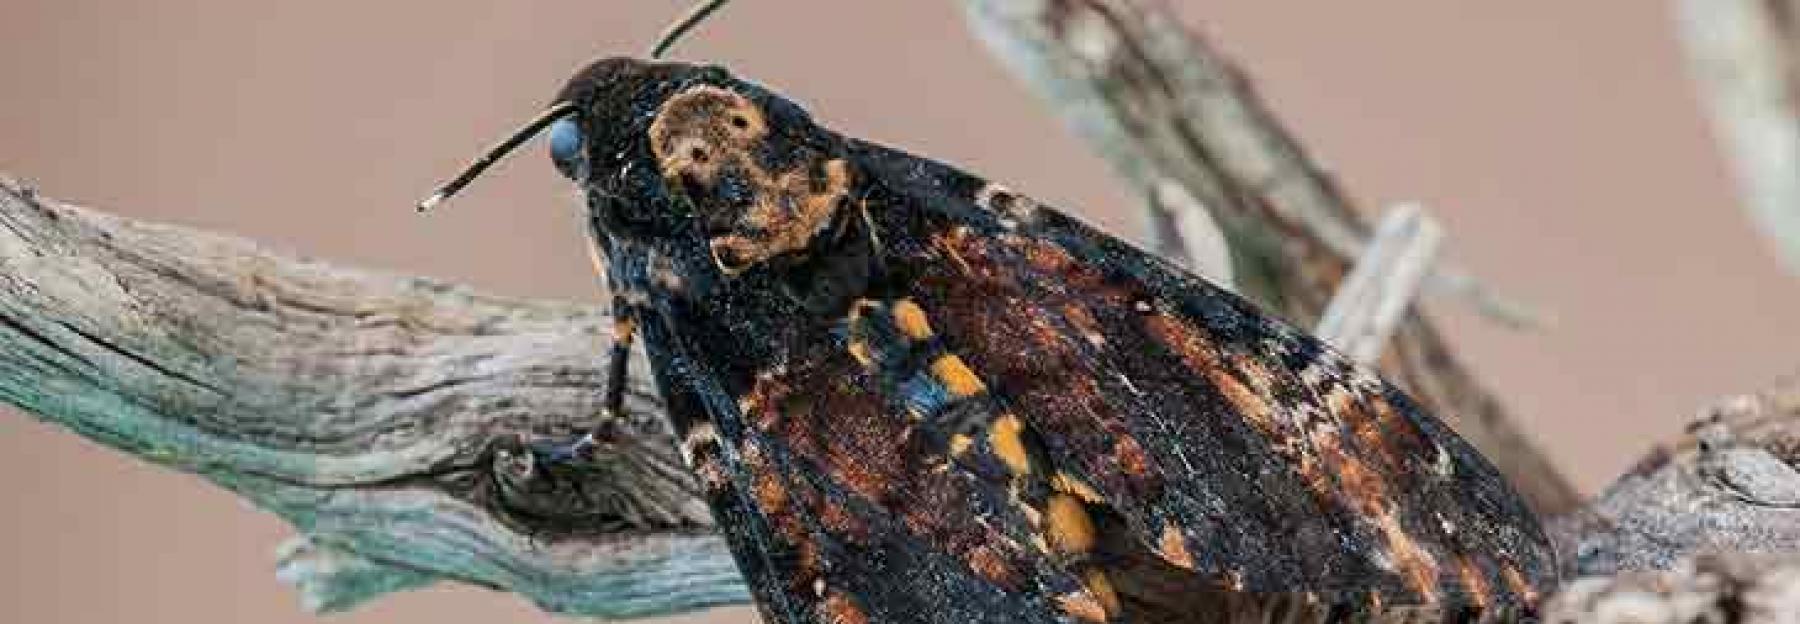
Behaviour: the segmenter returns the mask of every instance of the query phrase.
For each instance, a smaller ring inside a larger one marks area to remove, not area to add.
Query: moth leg
[[[615,297],[611,308],[615,316],[613,338],[610,348],[602,416],[603,420],[612,420],[622,417],[624,397],[627,383],[631,350],[636,341],[638,321],[636,307],[628,305],[622,297]]]
[[[631,351],[637,336],[637,308],[628,304],[623,297],[615,296],[611,308],[614,319],[613,337],[608,352],[605,387],[603,391],[601,411],[594,426],[582,435],[570,442],[552,446],[546,460],[556,462],[564,462],[586,457],[598,444],[617,438],[617,430],[624,422],[623,404],[628,382]]]

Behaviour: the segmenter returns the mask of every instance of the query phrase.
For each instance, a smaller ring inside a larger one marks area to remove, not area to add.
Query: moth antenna
[[[425,199],[417,204],[417,211],[426,212],[460,191],[496,162],[558,120],[577,112],[578,108],[575,103],[564,101],[555,104],[519,129],[506,139],[491,148],[466,168],[456,177]]]
[[[695,6],[685,15],[666,29],[649,54],[650,59],[659,59],[676,43],[701,22],[729,2],[729,0],[709,0]]]

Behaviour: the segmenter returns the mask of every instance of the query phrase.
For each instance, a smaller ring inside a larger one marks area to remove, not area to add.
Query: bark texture
[[[1800,379],[1795,377],[1761,393],[1732,398],[1702,412],[1679,439],[1654,450],[1580,512],[1560,518],[1551,528],[1561,540],[1562,563],[1570,576],[1604,576],[1632,570],[1674,570],[1682,560],[1707,553],[1800,554],[1800,413]]]
[[[734,566],[662,427],[657,398],[640,382],[627,399],[632,422],[620,423],[618,441],[602,448],[593,474],[553,475],[533,470],[531,444],[564,439],[591,425],[598,412],[610,318],[583,305],[505,299],[426,279],[357,272],[272,253],[246,241],[175,227],[137,223],[40,198],[11,180],[0,182],[0,399],[78,434],[152,462],[198,474],[293,523],[305,539],[285,549],[281,572],[316,610],[341,610],[380,593],[451,579],[517,592],[549,611],[622,617],[685,610],[748,599]]]
[[[1608,624],[1670,624],[1690,622],[1781,624],[1800,622],[1800,438],[1800,379],[1791,379],[1763,393],[1732,398],[1701,413],[1681,439],[1656,449],[1587,508],[1553,525],[1570,579],[1549,606],[1548,621]]]

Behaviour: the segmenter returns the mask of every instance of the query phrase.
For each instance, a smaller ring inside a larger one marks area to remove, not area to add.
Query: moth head
[[[573,103],[573,113],[549,126],[551,156],[558,170],[585,189],[597,224],[622,237],[696,238],[721,271],[731,276],[760,265],[801,258],[848,213],[854,179],[840,137],[815,125],[800,107],[761,86],[737,78],[717,67],[606,58],[579,72],[557,96],[557,101]]]
[[[850,215],[855,180],[842,138],[814,124],[801,108],[786,99],[715,66],[616,57],[597,60],[579,71],[556,93],[545,111],[420,205],[423,211],[453,194],[501,156],[537,134],[547,133],[551,159],[556,169],[584,190],[594,225],[607,236],[645,241],[698,244],[724,274],[733,276],[758,266],[806,259]],[[679,23],[657,47],[658,52],[721,2],[713,0]]]
[[[648,158],[643,146],[650,116],[674,87],[693,83],[730,81],[728,73],[715,67],[614,57],[594,61],[574,75],[556,94],[544,111],[486,152],[417,206],[421,212],[436,206],[463,189],[496,162],[539,134],[547,134],[553,164],[563,175],[580,186],[610,196],[645,198],[650,196],[621,182],[634,173],[634,165]]]
[[[631,86],[646,82],[642,76],[651,64],[625,58],[610,58],[593,63],[570,81],[548,109],[477,159],[457,176],[416,205],[419,212],[427,211],[459,192],[492,165],[522,144],[548,128],[551,132],[551,151],[553,160],[566,177],[585,183],[591,178],[588,150],[591,143],[582,104],[572,95],[594,95],[596,86],[625,86],[629,92]],[[703,0],[670,26],[651,49],[650,58],[658,59],[692,29],[727,4],[729,0]],[[689,67],[664,64],[662,68]]]

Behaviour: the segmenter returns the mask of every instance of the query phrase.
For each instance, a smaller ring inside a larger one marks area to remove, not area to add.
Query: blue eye
[[[579,125],[574,119],[566,117],[553,123],[549,130],[550,153],[556,167],[566,177],[575,181],[582,181],[586,174],[584,143]]]

